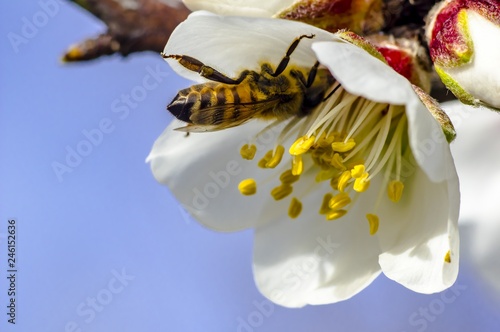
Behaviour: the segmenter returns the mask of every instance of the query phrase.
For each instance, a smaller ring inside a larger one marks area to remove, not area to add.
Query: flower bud
[[[498,63],[500,56],[500,2],[493,0],[446,0],[435,6],[428,17],[426,29],[426,35],[432,60],[436,71],[445,85],[463,103],[475,106],[486,106],[500,111],[500,67]]]
[[[426,93],[430,93],[431,83],[431,69],[430,60],[422,46],[414,39],[400,38],[396,38],[390,35],[378,34],[362,37],[349,31],[341,30],[337,34],[340,38],[363,49],[373,56],[386,63],[401,75],[407,79],[413,84],[423,89]]]
[[[378,32],[384,27],[385,23],[383,12],[384,5],[382,0],[298,0],[289,7],[276,14],[275,17],[303,22],[333,32],[342,29],[348,29],[358,34],[362,34]]]

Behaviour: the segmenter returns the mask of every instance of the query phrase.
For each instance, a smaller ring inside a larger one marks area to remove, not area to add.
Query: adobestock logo
[[[99,290],[94,297],[88,297],[76,306],[76,314],[83,319],[86,324],[90,324],[94,321],[98,314],[104,311],[106,307],[110,305],[117,295],[123,292],[130,283],[132,281],[136,278],[135,276],[127,273],[123,267],[121,271],[111,270],[112,278],[107,283],[106,287]],[[65,326],[65,332],[81,332],[83,331],[76,321],[68,321]]]
[[[134,86],[126,93],[122,93],[119,98],[115,98],[110,105],[111,116],[102,118],[95,128],[81,130],[83,138],[72,146],[67,144],[65,148],[66,152],[64,159],[60,161],[56,160],[52,161],[51,167],[59,182],[63,182],[64,176],[68,173],[72,173],[87,157],[91,155],[96,148],[102,144],[105,139],[116,129],[116,124],[129,118],[133,110],[139,107],[140,103],[146,99],[150,92],[160,87],[165,78],[169,76],[169,71],[162,71],[163,66],[156,65],[155,69],[148,65],[145,69],[146,73],[143,77],[140,84]]]
[[[60,12],[60,5],[64,4],[64,2],[59,0],[41,0],[37,2],[41,10],[36,11],[30,18],[25,16],[20,19],[22,23],[19,32],[8,32],[7,37],[15,53],[19,53],[21,44],[22,45],[28,44],[28,42],[36,37],[42,28],[48,24],[51,18],[55,17]]]

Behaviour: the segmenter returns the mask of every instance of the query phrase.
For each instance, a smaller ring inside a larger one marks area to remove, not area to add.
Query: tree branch
[[[87,10],[106,24],[108,30],[97,37],[85,40],[70,47],[63,56],[62,61],[67,62],[73,62],[91,60],[104,55],[110,55],[116,53],[126,56],[134,52],[148,51],[161,52],[174,28],[187,17],[190,11],[179,1],[139,0],[69,0]]]

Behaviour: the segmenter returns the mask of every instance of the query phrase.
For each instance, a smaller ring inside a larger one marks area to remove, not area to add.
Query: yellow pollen
[[[328,213],[327,212],[326,218],[328,221],[338,219],[344,216],[347,212],[347,210],[334,210],[336,211],[332,211]]]
[[[329,203],[333,196],[331,193],[327,193],[324,197],[321,205],[319,213],[323,215],[328,214],[326,213],[330,212]]]
[[[446,254],[444,258],[444,261],[447,263],[451,263],[451,251],[449,250]]]
[[[353,149],[356,145],[355,141],[351,138],[346,142],[333,142],[331,145],[332,150],[334,151],[344,153],[342,152],[347,152]]]
[[[332,158],[329,154],[329,153],[324,152],[321,156],[321,160],[328,164],[330,164],[332,159]]]
[[[293,188],[291,185],[287,184],[283,184],[279,186],[272,189],[271,194],[275,200],[280,200],[286,197],[292,193],[293,189]]]
[[[339,153],[335,153],[331,159],[330,160],[330,165],[334,167],[339,170],[343,171],[346,170],[346,166],[343,164],[343,160]]]
[[[330,135],[326,136],[327,135],[323,132],[319,139],[316,142],[316,143],[319,147],[324,148],[330,147],[333,142],[335,138],[335,136],[334,135]]]
[[[297,176],[302,174],[303,170],[303,161],[301,155],[295,155],[297,156],[293,156],[292,163],[292,174]]]
[[[401,199],[403,193],[404,185],[401,181],[397,180],[392,180],[394,181],[389,182],[387,189],[390,200],[396,203]]]
[[[362,177],[365,172],[365,166],[362,164],[358,164],[360,165],[355,165],[351,170],[351,176],[356,179]]]
[[[351,181],[351,172],[349,171],[344,171],[340,176],[338,180],[338,191],[343,192],[344,192],[345,188],[346,188],[349,181],[350,179]]]
[[[291,201],[291,203],[288,212],[289,217],[293,219],[298,217],[300,214],[302,210],[302,204],[297,198],[293,197]]]
[[[379,223],[379,218],[377,215],[373,214],[367,214],[366,217],[369,223],[369,229],[370,235],[374,235],[378,231]]]
[[[270,161],[273,156],[273,150],[269,150],[262,159],[258,162],[258,166],[261,168],[266,168],[267,163]]]
[[[307,136],[303,136],[299,138],[290,146],[289,152],[290,154],[295,156],[303,154],[307,152],[313,144],[315,141],[315,136],[305,137]]]
[[[256,183],[254,179],[250,178],[241,181],[238,186],[238,188],[241,194],[246,195],[246,196],[253,195],[256,193],[257,189]]]
[[[275,152],[272,157],[266,164],[266,168],[274,168],[281,162],[284,152],[285,151],[283,146],[282,145],[278,145],[276,148]]]
[[[338,190],[339,177],[333,177],[330,181],[330,185],[333,190]]]
[[[250,160],[252,160],[254,157],[256,153],[256,147],[253,143],[252,145],[244,144],[240,150],[240,153],[243,159]]]
[[[315,180],[316,182],[320,182],[332,179],[337,173],[338,175],[338,170],[334,169],[328,169],[326,170],[321,170],[316,176]]]
[[[368,180],[369,174],[370,173],[364,172],[360,177],[355,179],[353,186],[353,189],[358,192],[364,192],[368,189],[370,185],[370,181]]]
[[[343,192],[336,195],[331,198],[328,205],[330,209],[335,210],[340,210],[347,206],[347,205],[351,203],[351,199],[349,195],[347,193]]]
[[[292,174],[292,170],[286,170],[286,171],[282,173],[280,177],[280,181],[284,184],[291,184],[299,180],[300,176],[298,175],[294,175]]]

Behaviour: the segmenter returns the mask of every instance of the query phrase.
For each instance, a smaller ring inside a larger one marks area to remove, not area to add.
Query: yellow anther
[[[343,160],[339,153],[335,153],[331,159],[329,164],[339,170],[343,171],[346,170],[346,166],[343,164]]]
[[[446,254],[444,258],[444,261],[447,263],[451,263],[451,251],[449,250]]]
[[[332,211],[328,213],[327,212],[326,219],[329,220],[333,220],[338,219],[344,216],[347,212],[347,210],[334,210],[336,211]]]
[[[387,190],[388,190],[388,195],[391,201],[395,202],[396,204],[401,198],[403,193],[404,185],[401,181],[397,180],[394,180],[389,182]]]
[[[271,194],[275,200],[280,200],[286,197],[293,192],[293,188],[291,185],[287,184],[283,184],[279,186],[272,189]]]
[[[330,185],[333,190],[338,190],[339,177],[337,176],[335,177],[333,177],[330,181]]]
[[[256,147],[253,143],[252,145],[244,144],[240,150],[240,153],[243,159],[250,160],[252,160],[254,157],[256,153]]]
[[[269,150],[265,155],[258,163],[258,167],[262,168],[266,168],[267,163],[270,161],[273,156],[273,150]]]
[[[303,170],[303,161],[301,155],[295,155],[297,156],[293,156],[292,163],[292,174],[297,176],[302,174]]]
[[[280,181],[285,184],[291,184],[299,180],[300,176],[298,175],[294,175],[292,174],[292,170],[287,170],[281,174],[280,177]]]
[[[275,152],[272,157],[266,164],[266,168],[274,168],[281,162],[284,152],[285,151],[283,146],[282,145],[278,145],[276,148]]]
[[[240,193],[247,196],[256,194],[257,189],[256,182],[254,179],[250,178],[241,181],[238,186]]]
[[[338,170],[334,169],[328,169],[326,170],[322,170],[317,174],[315,178],[316,182],[320,182],[332,179],[337,173],[338,175]]]
[[[313,144],[315,141],[315,136],[305,137],[307,136],[303,136],[299,138],[290,146],[289,152],[290,154],[296,156],[307,152]]]
[[[331,145],[332,150],[337,152],[341,152],[341,153],[349,151],[353,149],[356,145],[355,141],[351,138],[346,142],[333,142]]]
[[[328,137],[324,131],[320,136],[316,139],[315,146],[323,148],[329,148],[335,139],[335,136],[331,134],[328,135]]]
[[[329,211],[330,213],[329,203],[333,196],[331,193],[327,193],[324,197],[321,205],[319,213],[323,215],[328,213]]]
[[[335,210],[340,210],[347,206],[347,205],[351,203],[351,199],[349,195],[347,193],[343,192],[336,195],[331,198],[328,205],[330,209]]]
[[[366,172],[358,178],[356,178],[353,185],[353,189],[358,192],[364,192],[369,188],[370,184],[370,180],[368,180],[369,175],[370,174]]]
[[[293,197],[291,201],[291,203],[288,212],[289,217],[293,219],[299,216],[302,210],[302,204],[297,198]]]
[[[379,223],[379,218],[377,215],[373,214],[367,214],[366,217],[369,223],[369,229],[370,235],[374,235],[378,231]]]
[[[332,158],[332,156],[328,153],[323,153],[321,156],[321,160],[326,163],[329,164],[331,164]]]
[[[365,172],[365,166],[362,164],[361,164],[354,166],[351,170],[351,176],[354,178],[360,178]]]
[[[348,183],[351,178],[351,172],[349,171],[344,171],[340,176],[338,180],[338,191],[343,192],[347,186]]]

